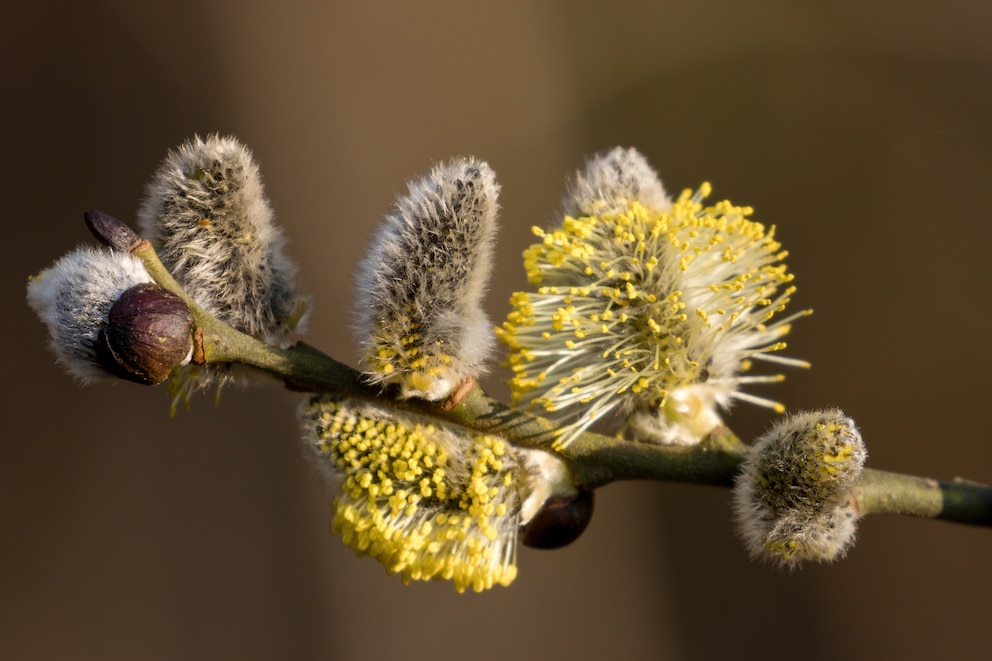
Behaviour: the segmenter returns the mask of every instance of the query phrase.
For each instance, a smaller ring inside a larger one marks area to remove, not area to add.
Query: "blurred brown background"
[[[489,306],[495,322],[506,313],[509,294],[524,283],[519,254],[531,239],[530,225],[550,223],[566,178],[588,154],[618,144],[638,146],[674,191],[712,180],[716,196],[756,207],[756,219],[777,225],[800,289],[794,304],[817,310],[792,333],[789,354],[813,361],[812,371],[790,371],[785,385],[763,391],[796,408],[840,406],[861,424],[874,468],[992,482],[992,440],[985,421],[992,357],[988,339],[992,233],[986,196],[992,176],[992,5],[982,2],[524,2],[341,3],[184,0],[153,4],[119,1],[10,6],[2,43],[4,155],[2,176],[10,252],[2,267],[6,388],[0,483],[0,657],[7,659],[491,659],[928,658],[979,658],[989,647],[992,530],[894,517],[870,517],[847,560],[787,574],[750,562],[732,532],[726,490],[652,483],[615,484],[600,491],[597,515],[584,538],[561,552],[520,551],[517,584],[481,595],[457,595],[449,584],[403,586],[370,559],[358,559],[327,532],[331,501],[298,447],[294,395],[275,388],[226,392],[219,408],[206,396],[170,419],[167,392],[123,384],[79,388],[53,364],[40,325],[24,304],[24,280],[87,237],[80,212],[95,207],[131,220],[146,180],[168,149],[194,133],[234,133],[252,146],[315,307],[306,339],[344,359],[353,358],[347,322],[351,273],[370,231],[411,177],[453,154],[473,154],[489,161],[503,182],[501,252]],[[748,438],[765,428],[768,412],[740,406],[730,424]],[[499,372],[489,386],[504,395]]]

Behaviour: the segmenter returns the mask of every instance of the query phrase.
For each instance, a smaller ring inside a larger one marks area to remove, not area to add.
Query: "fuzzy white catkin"
[[[106,326],[110,309],[123,292],[138,284],[153,282],[140,260],[130,255],[104,248],[80,247],[62,257],[51,266],[29,280],[27,290],[28,303],[48,329],[51,346],[58,360],[71,375],[86,383],[113,378],[98,362],[95,345],[101,329]]]
[[[493,345],[492,327],[481,306],[492,267],[492,257],[496,231],[498,185],[493,172],[485,162],[471,158],[461,158],[436,166],[428,175],[409,184],[408,194],[399,198],[394,211],[385,217],[374,236],[367,254],[359,268],[356,280],[356,334],[368,378],[376,384],[399,383],[404,396],[438,400],[448,396],[461,381],[482,375]]]
[[[588,159],[584,170],[577,172],[562,202],[564,214],[575,217],[583,216],[616,214],[627,211],[631,203],[636,201],[651,211],[660,212],[668,210],[672,204],[657,173],[640,152],[633,148],[616,147],[608,151],[594,156]]]
[[[250,151],[235,138],[212,135],[205,138],[195,137],[168,153],[148,185],[138,216],[141,233],[151,241],[163,263],[192,298],[207,311],[236,329],[268,342],[276,343],[298,323],[305,308],[305,298],[296,290],[295,266],[284,254],[284,237],[274,221],[274,214],[264,194],[260,173]]]

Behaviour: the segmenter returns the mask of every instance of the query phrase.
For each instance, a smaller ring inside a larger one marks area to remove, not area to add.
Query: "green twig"
[[[944,520],[977,525],[992,525],[992,487],[959,480],[949,482],[876,470],[865,469],[856,490],[856,497],[861,514],[878,513],[897,514]]]

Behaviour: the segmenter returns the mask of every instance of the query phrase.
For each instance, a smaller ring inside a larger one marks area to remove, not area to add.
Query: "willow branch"
[[[393,406],[450,421],[478,431],[500,436],[517,445],[554,452],[569,464],[579,485],[592,489],[619,480],[671,481],[731,487],[749,449],[732,431],[721,427],[695,447],[664,446],[620,439],[586,431],[561,450],[553,447],[560,430],[554,422],[501,404],[476,384],[461,403],[448,410],[429,402],[399,399],[393,390],[381,391],[365,382],[359,372],[303,342],[288,348],[274,347],[233,329],[204,311],[186,294],[163,265],[148,242],[141,240],[125,248],[141,260],[158,284],[182,297],[193,313],[197,329],[195,356],[198,363],[238,363],[254,367],[278,378],[291,390],[332,394],[365,400],[390,401]],[[875,470],[865,469],[854,493],[860,514],[898,514],[992,527],[992,488],[960,480],[948,482]]]
[[[552,421],[507,407],[476,386],[461,404],[448,411],[436,404],[414,400],[398,400],[392,391],[380,392],[363,381],[360,373],[303,342],[287,349],[272,347],[228,328],[221,338],[212,336],[209,354],[255,367],[280,378],[292,390],[327,393],[368,400],[391,401],[393,406],[458,423],[471,429],[500,436],[517,445],[556,452],[573,470],[577,483],[590,489],[621,480],[671,481],[731,487],[748,448],[729,429],[721,428],[693,447],[673,447],[624,440],[586,431],[561,451],[552,449],[559,427]],[[946,482],[866,468],[854,493],[861,514],[897,514],[979,525],[992,526],[992,488],[962,481]]]
[[[949,482],[876,470],[866,469],[856,490],[857,503],[861,513],[898,514],[986,526],[992,525],[992,488],[987,486],[959,479]]]

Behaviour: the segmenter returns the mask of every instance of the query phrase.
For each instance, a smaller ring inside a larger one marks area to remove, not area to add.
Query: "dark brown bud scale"
[[[180,297],[152,283],[143,283],[126,290],[109,310],[107,327],[101,331],[97,343],[97,357],[102,366],[115,376],[151,386],[165,381],[173,368],[188,361],[193,347],[193,315]]]
[[[566,546],[575,541],[584,531],[591,520],[594,508],[594,492],[590,490],[579,490],[576,495],[569,497],[554,497],[549,499],[532,519],[523,527],[521,540],[525,546],[541,549],[554,549]]]
[[[106,245],[122,252],[129,252],[142,240],[128,225],[104,212],[97,210],[89,210],[84,213],[84,219],[87,226],[96,238]]]

